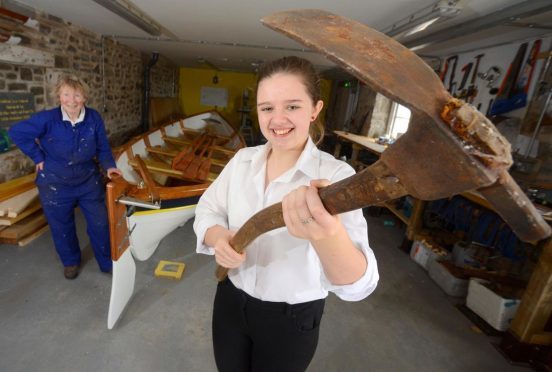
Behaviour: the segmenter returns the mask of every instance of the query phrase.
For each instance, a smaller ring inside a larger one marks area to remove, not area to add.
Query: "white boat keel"
[[[130,249],[127,249],[120,257],[117,261],[113,261],[112,285],[107,324],[108,329],[112,329],[121,315],[129,301],[133,293],[135,281],[136,269],[136,265]]]

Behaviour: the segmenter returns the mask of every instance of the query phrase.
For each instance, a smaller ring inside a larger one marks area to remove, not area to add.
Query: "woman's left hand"
[[[117,168],[110,168],[108,169],[107,170],[107,177],[110,179],[112,179],[113,174],[118,174],[116,175],[122,176],[122,171]]]
[[[318,193],[318,188],[324,187],[329,185],[331,181],[325,180],[312,180],[309,186],[302,186],[291,192],[284,197],[282,201],[283,217],[290,234],[296,237],[306,239],[312,241],[316,241],[332,237],[336,234],[341,224],[338,216],[332,216],[324,207]]]

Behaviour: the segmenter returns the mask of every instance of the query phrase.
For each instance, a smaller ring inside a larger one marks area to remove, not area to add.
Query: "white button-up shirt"
[[[357,301],[367,297],[376,287],[379,277],[376,260],[368,242],[367,225],[361,209],[341,214],[341,220],[355,246],[364,253],[368,263],[366,272],[357,282],[347,285],[332,285],[326,277],[317,253],[309,241],[291,236],[285,227],[265,233],[252,242],[247,248],[246,261],[239,267],[229,271],[229,277],[233,284],[250,295],[261,300],[294,304],[325,298],[330,290],[344,300]],[[310,138],[295,166],[270,183],[265,189],[265,179],[267,158],[270,148],[270,144],[240,149],[202,196],[197,206],[194,227],[197,237],[197,253],[214,254],[214,249],[205,245],[203,241],[207,229],[217,224],[232,230],[237,230],[254,214],[264,208],[281,201],[286,194],[314,179],[328,179],[333,183],[350,176],[356,173],[349,165],[318,149]]]

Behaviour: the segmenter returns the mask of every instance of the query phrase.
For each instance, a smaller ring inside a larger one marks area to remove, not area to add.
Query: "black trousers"
[[[236,288],[228,278],[218,284],[215,298],[212,329],[215,359],[218,370],[222,372],[272,371],[285,372],[305,371],[313,357],[318,343],[319,327],[324,308],[325,299],[291,305],[286,303],[261,301]]]

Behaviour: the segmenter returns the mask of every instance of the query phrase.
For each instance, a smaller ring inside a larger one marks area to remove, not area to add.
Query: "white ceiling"
[[[141,10],[176,36],[178,40],[164,41],[150,35],[91,0],[17,0],[17,2],[46,12],[103,35],[112,36],[122,43],[147,53],[157,51],[179,66],[196,67],[202,65],[200,60],[206,60],[210,65],[223,70],[247,71],[253,69],[252,64],[290,54],[306,57],[322,69],[330,68],[334,65],[321,56],[303,49],[301,45],[263,26],[259,20],[264,16],[276,11],[301,8],[319,8],[354,19],[380,31],[415,12],[434,4],[436,0],[283,0],[274,1],[251,0],[205,0],[197,1],[175,0],[130,0]],[[531,18],[532,22],[549,25],[549,29],[516,27],[501,25],[463,37],[436,42],[416,52],[422,55],[441,56],[475,48],[526,38],[533,38],[552,33],[552,12]],[[428,30],[412,36],[404,42],[424,36],[444,33],[475,19],[483,20],[501,9],[534,0],[459,0],[463,10],[458,16],[450,20],[432,25]]]

